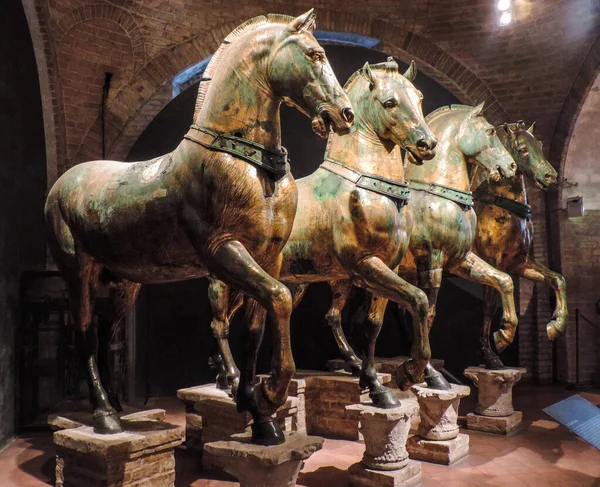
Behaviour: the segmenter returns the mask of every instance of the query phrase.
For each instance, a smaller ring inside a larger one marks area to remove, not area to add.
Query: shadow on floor
[[[332,487],[343,487],[348,485],[349,481],[349,476],[347,470],[342,470],[333,466],[323,466],[314,471],[305,473],[301,472],[298,477],[297,484],[308,487],[321,487],[325,486]]]

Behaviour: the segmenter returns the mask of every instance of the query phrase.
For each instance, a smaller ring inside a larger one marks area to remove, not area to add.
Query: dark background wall
[[[13,435],[15,412],[15,335],[19,320],[19,277],[22,270],[43,268],[45,261],[45,245],[43,235],[43,209],[46,181],[45,147],[40,93],[36,63],[27,23],[21,2],[17,0],[3,0],[0,18],[0,350],[0,447]]]
[[[146,286],[139,303],[138,335],[144,336],[147,366],[140,378],[145,384],[147,396],[172,395],[177,388],[208,382],[215,378],[206,360],[214,347],[209,325],[212,314],[208,301],[206,279],[173,284]],[[478,363],[477,350],[477,333],[481,317],[480,287],[461,287],[459,280],[445,281],[439,300],[439,311],[432,338],[434,356],[446,359],[448,369],[459,376],[466,366]],[[327,284],[315,284],[310,287],[303,302],[292,316],[292,342],[297,368],[324,369],[327,360],[339,356],[333,336],[324,319],[329,304],[330,294]],[[128,157],[131,161],[151,158],[175,149],[191,123],[198,84],[190,87],[171,101],[149,125],[134,145]],[[322,161],[326,142],[312,133],[308,119],[295,110],[284,106],[281,115],[283,144],[289,151],[294,176],[300,178],[313,172]],[[383,356],[408,355],[410,346],[411,332],[410,320],[394,306],[388,306],[385,325],[378,341],[378,355]],[[326,49],[331,65],[342,83],[367,60],[372,63],[386,61],[387,55],[363,47],[328,45]],[[432,79],[419,73],[414,84],[424,93],[424,114],[446,104],[459,102],[456,98]],[[232,324],[231,339],[234,355],[239,358],[242,335],[242,315],[241,311]],[[267,332],[260,356],[259,371],[265,372],[269,369],[270,338]],[[348,305],[345,322],[349,324],[356,309]],[[399,61],[400,69],[403,73],[407,66]],[[355,339],[361,330],[353,330]],[[509,357],[507,362],[514,362],[514,357]]]

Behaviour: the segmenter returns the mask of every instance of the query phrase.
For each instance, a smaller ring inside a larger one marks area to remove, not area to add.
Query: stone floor
[[[496,486],[519,487],[584,487],[589,486],[600,487],[600,452],[551,419],[541,409],[575,393],[559,387],[541,387],[522,384],[515,387],[515,407],[523,411],[525,427],[522,431],[508,438],[470,432],[470,457],[451,467],[423,464],[423,487],[488,487]],[[40,487],[52,485],[54,465],[50,432],[23,435],[0,452],[0,487]],[[309,487],[343,487],[348,485],[347,468],[360,459],[364,450],[363,443],[340,440],[326,440],[324,449],[314,454],[307,462],[298,479],[298,485]],[[203,478],[194,461],[183,452],[177,452],[178,477],[176,487],[222,487],[238,485],[232,482]],[[183,411],[177,400],[153,400],[151,407],[165,407],[168,411],[168,420],[179,423],[183,422]],[[600,405],[600,391],[580,394],[594,404]],[[473,410],[473,397],[461,402],[461,415]]]

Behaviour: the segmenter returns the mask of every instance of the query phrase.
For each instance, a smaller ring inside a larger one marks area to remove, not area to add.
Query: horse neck
[[[427,124],[438,139],[435,157],[430,161],[426,161],[421,165],[407,164],[406,171],[407,180],[420,180],[453,188],[462,191],[470,191],[470,183],[466,157],[461,151],[458,139],[458,134],[463,117],[456,117],[451,113],[442,115]]]
[[[269,85],[266,74],[267,58],[274,36],[261,37],[260,43],[253,38],[256,34],[251,33],[247,36],[243,36],[230,46],[219,61],[219,66],[210,83],[202,108],[195,121],[197,125],[211,129],[219,133],[235,134],[244,138],[261,144],[269,148],[279,149],[281,141],[280,116],[279,118],[280,101]]]
[[[359,172],[365,174],[371,174],[402,183],[405,179],[400,149],[391,141],[382,141],[374,131],[357,120],[353,129],[350,134],[341,137],[336,134],[330,134],[329,141],[325,157],[341,162]]]
[[[518,172],[515,176],[508,178],[504,178],[496,182],[489,180],[485,181],[478,187],[473,189],[479,197],[485,195],[494,196],[498,196],[515,201],[520,203],[527,204],[527,198],[524,177],[522,173]]]

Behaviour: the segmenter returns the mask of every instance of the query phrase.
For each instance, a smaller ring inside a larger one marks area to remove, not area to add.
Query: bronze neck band
[[[283,146],[280,150],[269,149],[261,144],[228,134],[220,134],[210,129],[204,127],[200,127],[194,124],[184,138],[203,146],[207,149],[229,153],[236,157],[244,160],[266,171],[276,179],[283,177],[289,170],[287,151]]]
[[[407,185],[412,189],[420,191],[424,191],[429,193],[452,201],[460,205],[465,210],[471,209],[473,205],[473,199],[471,191],[466,192],[437,184],[418,180],[410,180]]]
[[[509,211],[526,220],[531,220],[531,207],[530,205],[518,202],[509,198],[497,195],[495,195],[488,198],[476,196],[475,200],[483,203],[490,204],[500,207]]]
[[[406,184],[387,179],[373,174],[364,174],[336,160],[326,157],[320,167],[325,169],[351,182],[360,188],[368,190],[388,197],[395,201],[399,209],[405,205],[410,197],[410,190]]]

